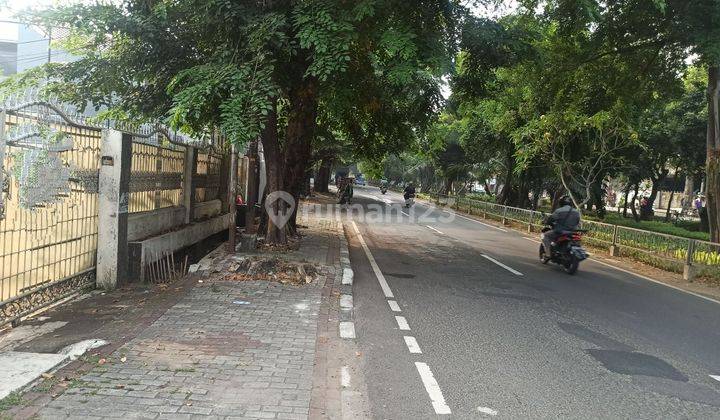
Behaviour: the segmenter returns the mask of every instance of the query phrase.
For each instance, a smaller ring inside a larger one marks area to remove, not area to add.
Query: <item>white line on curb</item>
[[[398,304],[395,300],[389,300],[388,303],[390,307],[393,312],[401,312],[401,309]]]
[[[342,366],[341,369],[341,384],[343,388],[349,388],[351,385],[351,379],[348,366]]]
[[[340,307],[344,309],[352,309],[353,307],[353,299],[352,295],[349,295],[345,294],[340,296]]]
[[[350,268],[344,268],[343,271],[342,285],[351,285],[353,284],[354,274],[353,270]]]
[[[401,316],[395,316],[398,326],[400,330],[410,330],[409,324],[408,323],[405,317]]]
[[[444,233],[433,227],[428,225],[426,225],[426,227],[438,233],[439,234],[444,235]]]
[[[393,298],[394,296],[385,278],[375,260],[363,238],[355,221],[352,222],[353,227],[358,236],[361,245],[379,282],[384,294],[388,298]]]
[[[711,378],[717,381],[720,381],[720,375],[709,375]]]
[[[444,398],[442,392],[429,367],[426,363],[416,362],[415,364],[426,390],[429,395],[436,414],[451,414],[451,411]]]
[[[340,337],[346,339],[352,339],[356,338],[355,330],[353,322],[348,322],[344,321],[339,324]]]
[[[422,352],[419,345],[414,337],[410,336],[403,336],[404,340],[407,346],[410,353],[415,354],[422,354]]]
[[[484,254],[482,254],[483,257],[501,267],[514,274],[519,276],[523,276],[524,275],[520,272],[508,266],[489,256]]]

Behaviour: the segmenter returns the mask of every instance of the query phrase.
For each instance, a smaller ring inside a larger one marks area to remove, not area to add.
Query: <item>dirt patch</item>
[[[247,281],[258,280],[278,282],[284,284],[300,285],[315,282],[320,274],[320,270],[314,264],[303,262],[288,261],[277,257],[267,257],[253,256],[239,259],[236,264],[232,265],[228,268],[228,274],[224,275],[220,280],[231,281]]]

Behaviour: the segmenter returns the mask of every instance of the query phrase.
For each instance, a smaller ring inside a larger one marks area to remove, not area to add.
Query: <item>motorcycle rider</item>
[[[404,195],[403,195],[406,202],[406,206],[409,206],[408,200],[415,197],[415,189],[414,185],[411,181],[406,187],[404,190]]]
[[[548,256],[552,254],[552,244],[563,232],[574,231],[578,229],[581,219],[580,212],[575,208],[571,199],[567,196],[562,196],[559,201],[559,207],[545,220],[545,224],[551,226],[552,230],[545,233],[543,237],[544,241],[544,246],[547,251]]]
[[[340,189],[339,193],[340,197],[339,203],[342,204],[346,203],[349,204],[354,194],[353,187],[354,179],[349,177],[343,179]]]

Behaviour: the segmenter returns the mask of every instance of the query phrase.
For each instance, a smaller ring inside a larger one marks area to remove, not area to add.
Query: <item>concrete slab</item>
[[[65,361],[69,357],[66,355],[58,354],[36,353],[12,352],[2,352],[0,355],[0,372],[2,372],[2,380],[0,380],[0,399],[4,398],[14,391],[19,390],[34,381],[43,373],[53,369]]]

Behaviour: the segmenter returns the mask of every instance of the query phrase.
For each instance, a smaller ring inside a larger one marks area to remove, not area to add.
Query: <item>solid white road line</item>
[[[434,410],[438,415],[451,414],[450,408],[446,403],[441,390],[432,372],[426,363],[416,362],[415,364],[425,388],[431,399]]]
[[[527,237],[524,237],[522,238],[532,242],[537,243],[541,243],[541,241]]]
[[[456,212],[455,216],[474,222],[482,225],[488,227],[504,232],[508,232],[507,230],[487,223],[482,222],[472,218],[461,215]]]
[[[343,388],[349,388],[351,385],[351,379],[348,366],[343,366],[341,369],[341,384]]]
[[[355,330],[353,322],[340,322],[339,326],[340,336],[341,338],[348,339],[352,339],[356,338]]]
[[[410,353],[417,354],[422,354],[422,352],[415,338],[411,336],[403,336],[404,340],[407,346]]]
[[[385,297],[389,298],[393,298],[394,296],[385,278],[375,260],[363,238],[355,221],[352,222],[353,227],[358,236],[361,245],[367,257],[384,293]]]
[[[648,281],[664,286],[668,287],[687,294],[700,298],[713,303],[720,304],[720,300],[717,300],[700,294],[677,287],[669,284],[658,281],[646,276],[639,274],[633,272],[593,258],[588,261],[590,261],[610,267],[625,273],[630,274]]]
[[[395,316],[398,326],[400,330],[410,330],[409,324],[408,323],[405,317],[401,316]]]
[[[401,211],[402,214],[409,217],[411,216],[407,213],[403,211]]]
[[[390,307],[393,312],[401,312],[401,309],[398,304],[395,300],[389,300],[388,303]]]
[[[479,412],[490,415],[491,416],[495,416],[499,413],[497,411],[492,409],[493,408],[485,407],[478,407],[477,410]]]
[[[720,381],[720,375],[709,375],[711,378],[717,381]]]
[[[426,225],[426,227],[438,233],[439,234],[444,235],[444,233],[433,227],[428,225]]]
[[[482,254],[483,257],[501,267],[514,274],[519,276],[523,276],[524,275],[520,272],[508,266],[489,256],[484,254]]]

